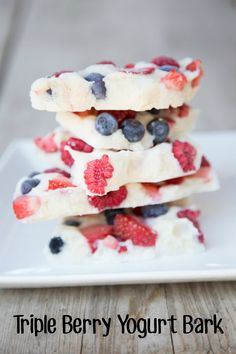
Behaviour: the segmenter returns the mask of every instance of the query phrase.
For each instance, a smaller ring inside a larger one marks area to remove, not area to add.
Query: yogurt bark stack
[[[13,208],[17,219],[26,222],[56,218],[63,219],[49,241],[46,251],[47,257],[56,264],[81,264],[82,262],[148,259],[162,255],[167,255],[199,252],[204,250],[204,237],[198,220],[200,212],[196,207],[188,206],[185,199],[194,193],[217,190],[218,182],[209,162],[202,154],[198,146],[187,135],[193,129],[197,116],[197,111],[191,108],[188,103],[196,93],[203,73],[200,61],[188,58],[178,61],[168,57],[160,56],[149,62],[130,63],[120,69],[111,61],[100,62],[81,71],[62,71],[34,82],[31,89],[32,106],[37,109],[56,112],[56,119],[60,126],[44,137],[39,137],[34,140],[37,149],[35,158],[42,154],[49,167],[41,172],[34,172],[17,183],[13,202]]]

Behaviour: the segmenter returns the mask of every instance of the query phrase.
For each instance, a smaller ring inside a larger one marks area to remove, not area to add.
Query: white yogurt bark
[[[73,112],[89,110],[93,107],[99,110],[107,109],[114,110],[124,110],[131,109],[137,111],[143,111],[154,108],[164,108],[181,106],[185,102],[189,102],[195,94],[199,85],[199,80],[202,75],[201,61],[188,58],[178,61],[168,58],[168,60],[160,60],[160,58],[156,58],[151,62],[140,62],[120,68],[111,63],[105,64],[98,64],[92,65],[80,71],[67,72],[63,71],[52,75],[53,76],[38,79],[32,85],[30,95],[33,108],[43,110],[57,112]]]
[[[209,164],[202,164],[198,172],[193,175],[157,184],[153,183],[133,183],[123,186],[117,191],[111,192],[104,196],[98,196],[92,197],[86,195],[85,191],[78,186],[72,186],[72,181],[59,172],[53,172],[37,174],[32,178],[41,181],[26,194],[22,194],[22,186],[29,178],[25,177],[17,184],[13,202],[13,206],[17,217],[23,221],[28,222],[77,215],[95,214],[107,209],[116,208],[133,208],[146,205],[160,204],[185,198],[195,193],[217,190],[219,186],[218,181]],[[22,210],[24,206],[27,211],[26,205],[32,206],[33,198],[35,207],[22,216]]]
[[[66,112],[58,113],[56,117],[57,122],[66,130],[72,133],[76,137],[82,139],[95,148],[102,149],[109,149],[120,150],[124,149],[129,150],[141,150],[153,147],[154,137],[147,129],[148,123],[155,119],[163,119],[169,124],[169,133],[168,138],[172,139],[185,134],[193,130],[199,112],[185,105],[187,111],[185,116],[181,116],[181,108],[162,110],[156,114],[147,111],[145,112],[137,112],[135,119],[142,123],[145,128],[145,133],[142,139],[137,142],[130,142],[123,133],[121,128],[118,128],[113,134],[106,136],[99,133],[96,129],[96,118],[99,112],[92,114],[91,112],[87,117],[71,112]]]
[[[127,221],[125,216],[119,215],[119,221],[115,215],[115,220],[113,225],[107,225],[107,221],[103,214],[86,217],[78,217],[66,220],[55,230],[47,248],[45,250],[45,254],[49,262],[56,266],[66,266],[88,264],[94,261],[97,263],[111,263],[150,260],[157,257],[199,253],[205,250],[204,241],[204,237],[201,231],[198,219],[199,211],[192,207],[185,209],[174,205],[169,207],[169,210],[163,215],[157,217],[139,218],[132,215],[132,211],[126,211],[129,215]],[[121,232],[123,223],[128,222],[130,228],[134,232],[130,235]],[[119,236],[115,236],[119,229]]]
[[[71,175],[73,183],[80,186],[85,190],[87,195],[104,195],[111,191],[117,190],[122,186],[129,183],[143,182],[151,182],[155,183],[178,177],[184,176],[195,173],[199,169],[201,161],[202,155],[198,147],[191,142],[186,138],[182,138],[169,143],[162,143],[150,149],[138,151],[129,151],[123,150],[119,151],[105,150],[94,150],[90,153],[76,151],[69,147],[65,147],[75,161],[71,167]]]

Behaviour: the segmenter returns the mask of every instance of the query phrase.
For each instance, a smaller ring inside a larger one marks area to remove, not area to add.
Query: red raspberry
[[[204,243],[204,235],[201,230],[200,228],[200,224],[199,223],[198,218],[200,214],[200,212],[199,210],[183,209],[177,213],[177,216],[180,218],[186,218],[191,221],[195,228],[198,230],[199,234],[198,236],[199,242]]]
[[[68,140],[61,143],[61,158],[64,162],[67,165],[71,167],[73,165],[74,161],[74,160],[70,154],[69,151],[66,150],[65,147],[68,146],[73,150],[82,152],[89,153],[93,151],[93,147],[83,141],[83,140],[71,137]]]
[[[156,70],[155,69],[154,67],[145,67],[143,68],[127,68],[120,70],[123,72],[134,74],[135,74],[147,75],[152,73]]]
[[[121,214],[117,214],[114,220],[113,231],[114,234],[124,240],[130,239],[133,243],[135,245],[147,247],[150,247],[155,245],[157,237],[157,234],[151,230],[148,226],[141,222],[138,218],[134,216]]]
[[[91,205],[95,207],[99,210],[103,210],[106,208],[113,208],[118,206],[126,199],[128,192],[127,193],[127,189],[124,185],[117,190],[118,191],[113,191],[109,192],[105,195],[101,196],[88,196],[88,200]]]
[[[164,76],[161,80],[166,86],[169,89],[178,91],[182,91],[187,83],[187,80],[183,73],[178,72],[175,70],[171,70],[168,74]]]
[[[176,140],[175,142],[174,140],[172,147],[172,151],[175,157],[178,161],[184,172],[188,172],[190,171],[195,170],[194,161],[196,157],[197,153],[196,150],[190,143],[186,142],[182,142],[178,140]]]
[[[50,180],[49,179],[48,186],[48,190],[53,190],[66,188],[71,187],[75,187],[69,179],[64,177],[60,177],[62,178],[57,178]]]
[[[210,163],[205,156],[202,156],[201,165],[201,167],[209,167],[212,165]]]
[[[186,104],[181,105],[183,106],[178,107],[178,117],[183,118],[188,116],[189,114],[190,107]]]
[[[94,224],[96,225],[91,225],[86,227],[80,228],[80,232],[85,236],[88,241],[91,248],[94,253],[96,250],[96,242],[97,240],[101,240],[112,234],[112,226],[111,226],[104,224]]]
[[[61,159],[67,166],[71,167],[73,165],[74,161],[74,160],[69,152],[70,151],[65,150],[65,146],[67,146],[66,141],[62,141],[64,142],[61,142],[60,150],[61,154]]]
[[[47,173],[58,173],[64,176],[65,177],[70,178],[71,176],[68,172],[58,168],[52,168],[50,169],[45,170],[42,172]]]
[[[106,180],[112,177],[114,168],[112,168],[114,167],[110,164],[108,155],[103,155],[101,159],[99,159],[93,160],[87,163],[87,166],[84,172],[84,179],[87,186],[90,192],[97,194],[104,194],[105,192],[105,186],[107,185],[107,181]]]
[[[191,221],[193,222],[197,221],[197,220],[200,215],[200,210],[182,209],[184,210],[180,210],[177,214],[178,217],[181,218],[187,218]]]
[[[55,77],[56,78],[61,77],[59,76],[65,73],[70,73],[74,71],[72,70],[61,70],[63,71],[56,72],[49,77]]]
[[[70,147],[72,149],[76,151],[85,152],[85,153],[89,153],[93,151],[93,147],[88,144],[82,140],[80,139],[71,137],[66,141],[66,145]]]
[[[180,66],[176,60],[170,57],[164,56],[161,56],[154,58],[151,62],[156,65],[158,66],[169,65],[175,66],[179,68]]]
[[[13,208],[16,218],[20,220],[31,216],[35,214],[39,209],[41,205],[41,201],[39,197],[35,196],[18,196],[13,202]]]
[[[58,148],[56,144],[54,139],[55,137],[55,133],[51,133],[43,137],[36,137],[34,140],[34,142],[38,148],[47,153],[51,153],[59,151],[58,150]]]
[[[115,66],[116,66],[114,62],[106,60],[102,61],[100,61],[95,64],[99,64],[97,65],[101,64],[109,64]]]

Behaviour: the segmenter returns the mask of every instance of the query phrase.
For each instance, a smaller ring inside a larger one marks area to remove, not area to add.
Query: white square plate
[[[220,191],[203,194],[193,198],[202,210],[202,228],[205,234],[207,249],[204,253],[192,256],[181,256],[169,257],[136,263],[110,264],[99,264],[77,268],[65,268],[51,269],[46,263],[42,253],[42,249],[48,241],[50,234],[56,222],[44,222],[25,225],[16,221],[11,210],[11,199],[15,184],[20,177],[40,168],[40,161],[36,161],[31,142],[27,140],[17,141],[10,145],[0,161],[0,222],[1,238],[0,261],[0,287],[35,287],[85,285],[120,284],[133,283],[154,283],[192,281],[221,280],[236,280],[236,164],[234,155],[236,150],[236,132],[222,132],[218,133],[203,133],[194,135],[215,168],[220,178],[221,186]]]

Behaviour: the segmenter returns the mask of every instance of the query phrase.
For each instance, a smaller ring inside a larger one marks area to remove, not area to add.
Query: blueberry
[[[175,66],[171,65],[162,65],[164,66],[160,66],[159,69],[165,71],[170,72],[168,71],[174,70],[179,71],[179,68]]]
[[[113,209],[105,210],[104,212],[106,219],[106,220],[109,225],[113,225],[115,217],[118,214],[125,214],[125,210],[123,208],[119,208],[117,209]]]
[[[23,194],[27,194],[40,183],[40,180],[38,179],[29,178],[31,179],[27,179],[22,183],[21,188],[22,195]]]
[[[35,176],[40,174],[40,172],[35,171],[33,172],[27,177],[32,178]]]
[[[155,217],[157,217],[165,214],[168,212],[169,208],[167,204],[158,204],[156,205],[149,205],[141,207],[141,213],[144,218]]]
[[[46,92],[48,95],[52,95],[52,89],[50,88],[46,90]]]
[[[147,126],[147,129],[150,134],[154,135],[155,139],[154,140],[154,145],[156,145],[165,141],[168,136],[169,132],[169,126],[167,122],[165,120],[156,118],[149,122]]]
[[[108,136],[113,134],[118,128],[118,123],[114,116],[108,113],[101,113],[96,117],[96,121],[95,126],[96,130],[102,135]]]
[[[64,225],[74,227],[79,227],[81,223],[81,222],[75,219],[67,219],[64,221]]]
[[[60,253],[63,246],[64,246],[64,242],[60,236],[56,236],[52,238],[49,243],[49,248],[52,254],[56,254]]]
[[[145,133],[145,129],[141,122],[135,119],[127,119],[123,121],[121,128],[124,135],[129,142],[136,142],[140,141],[143,137]]]
[[[84,79],[90,82],[93,82],[92,87],[92,92],[97,99],[104,99],[106,96],[106,90],[105,83],[103,80],[104,76],[98,73],[89,73]]]

